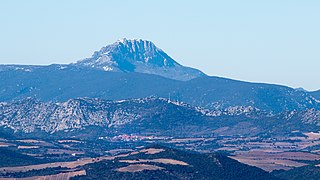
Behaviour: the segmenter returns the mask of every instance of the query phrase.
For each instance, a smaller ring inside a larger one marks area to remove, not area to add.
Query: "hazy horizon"
[[[268,83],[285,85],[295,88],[301,87],[311,91],[320,89],[320,80],[314,78],[320,76],[318,69],[320,65],[320,36],[319,32],[320,26],[317,22],[320,17],[320,1],[283,1],[279,2],[274,0],[266,2],[246,1],[227,1],[219,2],[207,1],[193,2],[177,1],[173,2],[169,1],[153,2],[140,0],[132,2],[127,0],[110,2],[102,1],[48,1],[44,2],[37,0],[24,2],[14,0],[12,1],[1,2],[0,11],[1,28],[0,33],[0,64],[31,64],[35,65],[66,64],[91,56],[93,52],[121,38],[139,38],[152,41],[174,59],[183,65],[196,68],[209,75],[230,78],[244,81]]]

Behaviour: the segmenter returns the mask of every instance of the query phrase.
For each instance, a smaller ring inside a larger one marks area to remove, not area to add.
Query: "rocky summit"
[[[165,77],[178,80],[182,80],[184,81],[196,78],[205,75],[201,71],[181,65],[150,41],[138,39],[129,40],[124,38],[119,40],[111,45],[108,45],[95,52],[92,57],[81,60],[75,63],[75,65],[80,66],[85,66],[95,68],[102,69],[106,71],[121,72],[135,72],[151,74],[159,75]]]

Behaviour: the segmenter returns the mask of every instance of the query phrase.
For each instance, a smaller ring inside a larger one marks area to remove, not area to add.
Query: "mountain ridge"
[[[234,106],[251,106],[259,109],[276,113],[288,110],[301,110],[309,108],[314,108],[319,109],[319,101],[313,98],[309,93],[295,90],[286,86],[258,83],[252,83],[217,77],[204,76],[188,81],[182,81],[174,80],[151,74],[137,73],[107,72],[102,70],[68,65],[52,65],[48,66],[0,66],[0,101],[7,101],[29,97],[35,97],[43,101],[62,101],[74,98],[83,97],[98,98],[116,100],[154,96],[181,101],[196,106],[201,106],[208,109],[223,109]]]
[[[212,76],[208,76],[197,70],[192,70],[179,64],[159,48],[155,46],[152,42],[144,40],[132,40],[122,39],[95,52],[92,57],[78,62],[64,65],[60,64],[56,64],[45,66],[17,65],[0,65],[0,101],[8,101],[21,98],[29,97],[35,97],[45,101],[58,101],[81,97],[100,98],[114,100],[133,98],[142,98],[150,96],[156,96],[164,98],[169,98],[188,103],[194,106],[201,106],[208,109],[214,110],[237,106],[249,106],[274,113],[295,110],[301,110],[313,108],[320,109],[320,101],[314,97],[314,93],[307,92],[280,85],[261,83],[253,83]]]
[[[245,135],[269,133],[277,134],[290,134],[292,130],[297,130],[309,132],[316,131],[320,126],[320,112],[314,109],[310,109],[303,111],[290,111],[272,115],[256,109],[252,107],[230,107],[224,110],[217,110],[213,111],[183,103],[162,98],[150,97],[149,98],[133,99],[113,101],[95,98],[81,98],[73,99],[63,102],[42,102],[33,98],[28,98],[6,103],[0,103],[0,127],[13,130],[17,133],[37,134],[41,132],[52,134],[60,132],[74,132],[78,131],[75,135],[83,135],[83,130],[91,127],[95,127],[96,131],[95,135],[99,134],[99,128],[107,134],[122,133],[165,135],[172,136],[192,136],[200,133],[204,136],[211,136],[215,130],[224,127],[230,127],[225,131],[221,131],[222,134],[229,133],[232,128],[233,133]],[[239,127],[243,126],[243,123],[247,124],[245,129]],[[187,132],[182,129],[189,129]],[[250,130],[252,127],[254,131]]]

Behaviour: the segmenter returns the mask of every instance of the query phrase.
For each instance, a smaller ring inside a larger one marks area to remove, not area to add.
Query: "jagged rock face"
[[[95,68],[102,69],[106,71],[123,72],[137,72],[150,74],[154,74],[173,79],[180,80],[188,80],[196,78],[204,75],[201,71],[191,68],[185,67],[181,65],[174,60],[163,51],[154,45],[152,42],[144,40],[133,40],[121,39],[115,43],[102,48],[100,51],[96,51],[91,57],[77,62],[75,65],[80,66],[85,66]]]
[[[310,109],[306,111],[305,112],[302,116],[302,121],[307,124],[313,124],[317,126],[320,126],[320,111],[318,111],[314,109]]]
[[[132,40],[122,39],[109,46],[104,47],[99,51],[94,53],[93,57],[98,58],[98,63],[102,64],[106,61],[103,60],[112,60],[118,63],[126,60],[133,63],[138,62],[146,63],[161,67],[171,67],[175,66],[179,64],[170,57],[164,52],[160,49],[155,46],[152,42],[139,39],[140,40]],[[129,68],[125,69],[126,70],[130,70]],[[127,67],[122,67],[125,68]]]
[[[58,131],[80,129],[89,126],[99,126],[109,128],[123,125],[139,119],[148,118],[163,112],[166,108],[167,101],[163,99],[149,98],[132,100],[116,101],[110,101],[98,99],[81,98],[68,100],[67,102],[58,103],[50,102],[41,102],[31,98],[27,98],[22,100],[10,103],[0,103],[0,126],[7,127],[17,131],[22,131],[28,133],[33,132],[36,130],[41,130],[46,132],[53,133]]]
[[[277,114],[267,114],[254,107],[248,107],[238,106],[226,108],[225,110],[217,110],[213,111],[197,107],[193,107],[187,104],[166,99],[160,98],[150,98],[136,99],[117,101],[110,101],[99,99],[80,98],[58,103],[52,102],[41,102],[32,98],[27,98],[22,100],[6,103],[0,103],[0,127],[8,128],[12,129],[16,132],[21,132],[30,133],[40,131],[51,133],[62,131],[70,131],[84,129],[89,126],[95,126],[107,129],[129,133],[149,132],[176,133],[180,134],[188,132],[189,135],[193,133],[204,132],[211,132],[217,128],[226,127],[232,127],[237,131],[238,125],[244,122],[253,127],[257,127],[261,132],[274,130],[278,132],[287,131],[287,129],[297,129],[316,130],[320,125],[320,112],[316,110],[312,109],[304,111],[290,111]],[[182,131],[184,129],[188,129],[188,131]],[[245,133],[250,133],[248,129]]]
[[[53,133],[59,131],[66,130],[79,129],[88,126],[109,126],[109,127],[123,124],[141,117],[133,109],[129,109],[118,107],[118,103],[113,103],[109,101],[105,101],[96,99],[73,99],[63,103],[41,102],[31,98],[28,98],[23,100],[11,103],[4,103],[0,104],[0,125],[6,127],[12,128],[16,131],[22,131],[28,133],[33,132],[38,129],[47,132]]]
[[[249,114],[256,111],[254,108],[235,107],[230,109],[238,109],[233,111],[215,112],[197,107],[196,108],[184,103],[172,101],[161,98],[148,98],[117,101],[110,101],[98,99],[81,98],[68,100],[68,101],[59,103],[49,102],[41,102],[32,98],[25,99],[9,103],[0,103],[0,126],[10,128],[14,130],[29,133],[39,130],[51,133],[68,130],[80,129],[89,126],[98,126],[108,128],[115,128],[140,120],[140,125],[143,121],[147,121],[152,124],[160,122],[161,125],[170,126],[177,123],[196,124],[203,120],[203,116],[210,117],[217,117],[223,115],[234,115]]]

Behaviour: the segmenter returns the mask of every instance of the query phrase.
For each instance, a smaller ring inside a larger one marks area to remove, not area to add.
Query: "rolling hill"
[[[242,164],[225,156],[218,154],[202,154],[187,152],[155,145],[141,149],[138,153],[132,153],[129,156],[117,159],[111,162],[107,161],[98,163],[90,164],[83,168],[87,171],[87,175],[74,178],[75,179],[218,179],[239,179],[237,180],[246,179],[260,179],[266,180],[279,179],[258,168]]]

